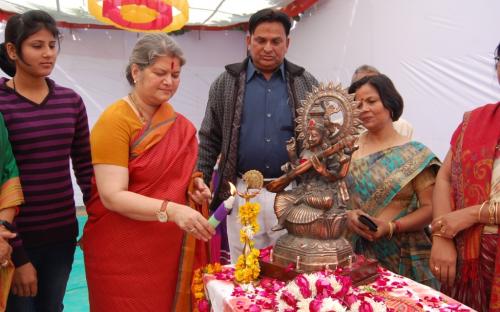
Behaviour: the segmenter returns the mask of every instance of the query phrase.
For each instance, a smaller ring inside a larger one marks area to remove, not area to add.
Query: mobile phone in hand
[[[359,215],[358,220],[369,228],[370,231],[375,232],[377,231],[378,227],[370,218],[364,215]]]

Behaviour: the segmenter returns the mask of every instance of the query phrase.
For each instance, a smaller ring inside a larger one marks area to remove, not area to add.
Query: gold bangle
[[[494,202],[492,206],[492,204],[493,203],[489,202],[488,210],[489,214],[489,218],[488,223],[492,225],[495,224],[496,218],[495,211],[496,213],[496,206]]]
[[[432,236],[433,237],[435,236],[447,239],[452,239],[454,238],[443,234],[437,233],[433,233]]]
[[[393,222],[388,222],[389,228],[388,239],[391,240],[394,232],[394,226]]]
[[[478,223],[481,223],[481,213],[483,208],[488,201],[484,201],[481,205],[478,213]]]

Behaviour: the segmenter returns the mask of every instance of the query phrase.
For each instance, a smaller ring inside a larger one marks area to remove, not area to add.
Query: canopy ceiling
[[[250,15],[261,9],[271,7],[281,9],[290,16],[295,16],[304,11],[318,0],[188,0],[189,4],[189,20],[185,28],[190,29],[225,29],[235,27],[246,23]],[[51,14],[54,18],[64,26],[73,27],[85,27],[102,28],[99,26],[104,26],[90,15],[88,11],[88,4],[87,0],[0,0],[0,11],[3,11],[3,20],[13,13],[20,13],[32,9],[39,9],[44,10]]]

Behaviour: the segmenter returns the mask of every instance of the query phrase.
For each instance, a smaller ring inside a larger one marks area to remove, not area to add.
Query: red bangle
[[[395,227],[395,233],[399,233],[401,229],[401,224],[399,220],[395,220],[397,221],[394,221]]]

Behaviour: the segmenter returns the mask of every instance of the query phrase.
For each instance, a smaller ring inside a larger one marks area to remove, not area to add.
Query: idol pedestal
[[[261,275],[285,281],[291,280],[301,273],[310,273],[323,270],[335,270],[342,267],[342,270],[338,270],[341,274],[350,276],[355,286],[360,285],[367,284],[374,281],[378,275],[377,271],[378,263],[376,260],[353,255],[352,248],[348,241],[343,237],[336,239],[325,240],[300,237],[290,234],[286,234],[279,238],[276,244],[268,257],[260,259]]]

